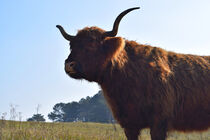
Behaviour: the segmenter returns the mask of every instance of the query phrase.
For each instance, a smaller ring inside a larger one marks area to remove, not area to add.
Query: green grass
[[[119,125],[116,125],[117,129],[117,131],[115,131],[113,126],[112,124],[90,123],[84,123],[80,122],[72,123],[52,123],[30,122],[19,122],[0,120],[0,140],[124,140],[126,139],[122,129]],[[206,131],[208,132],[198,133],[190,133],[188,134],[175,132],[171,133],[171,131],[168,135],[168,139],[166,140],[210,140],[210,131]],[[144,130],[143,130],[141,134],[142,134],[140,138],[143,140],[150,140],[149,131],[150,130],[146,129]]]

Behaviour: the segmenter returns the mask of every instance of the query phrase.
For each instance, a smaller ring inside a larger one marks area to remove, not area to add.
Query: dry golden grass
[[[19,122],[0,120],[0,140],[124,140],[126,139],[122,129],[119,125],[116,125],[117,129],[117,131],[115,131],[113,126],[112,124],[90,123],[84,123],[80,122],[72,123],[52,123],[30,122]],[[206,131],[208,132],[198,133],[190,133],[188,134],[175,132],[171,133],[168,134],[168,139],[166,140],[210,140],[210,131]],[[144,130],[143,130],[139,139],[144,140],[150,140],[149,131],[150,130],[146,129]]]

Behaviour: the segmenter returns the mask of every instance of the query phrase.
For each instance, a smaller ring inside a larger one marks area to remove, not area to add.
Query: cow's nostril
[[[77,64],[75,62],[71,62],[69,65],[71,67],[73,67]]]

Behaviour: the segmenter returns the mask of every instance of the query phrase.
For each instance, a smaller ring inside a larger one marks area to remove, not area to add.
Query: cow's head
[[[136,9],[139,9],[139,7],[134,7],[136,8],[131,8],[126,10],[119,15],[116,19],[114,23],[112,31],[105,31],[97,27],[87,27],[79,31],[78,32],[76,36],[73,36],[66,33],[62,26],[58,25],[56,26],[60,31],[63,36],[66,40],[70,41],[70,54],[66,60],[65,61],[65,70],[68,75],[73,78],[78,79],[83,79],[83,78],[90,81],[97,81],[97,80],[104,69],[107,65],[112,59],[114,57],[123,49],[124,49],[124,39],[120,37],[115,37],[117,34],[118,28],[120,21],[123,17],[125,15],[129,12]]]

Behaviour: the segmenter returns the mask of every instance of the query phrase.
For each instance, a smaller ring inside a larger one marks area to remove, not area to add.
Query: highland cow
[[[137,140],[141,129],[146,128],[150,128],[150,132],[152,140],[165,140],[167,135],[167,131],[177,130],[182,131],[196,131],[207,130],[210,126],[210,56],[203,56],[182,54],[166,51],[160,48],[140,44],[134,41],[129,41],[121,37],[116,37],[120,21],[124,15],[133,10],[138,9],[138,7],[123,11],[116,19],[112,31],[105,31],[97,27],[87,27],[79,31],[76,36],[68,35],[60,25],[57,25],[64,38],[70,41],[70,47],[71,53],[65,61],[65,72],[71,77],[77,79],[85,79],[92,82],[96,82],[101,86],[106,100],[115,118],[123,128],[128,140]]]

